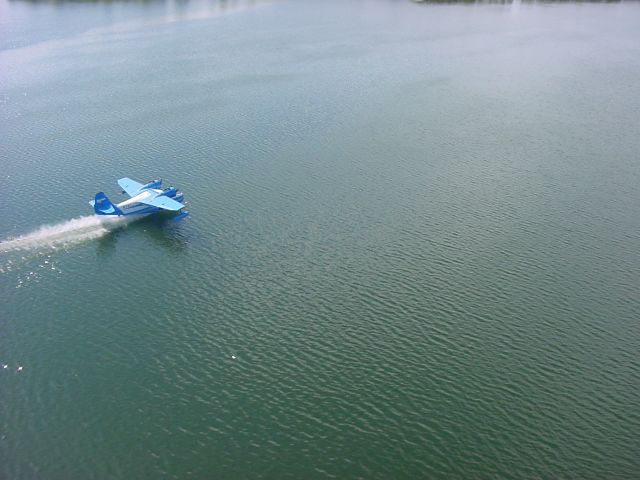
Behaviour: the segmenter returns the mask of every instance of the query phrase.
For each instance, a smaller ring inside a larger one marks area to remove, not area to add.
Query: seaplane
[[[118,180],[117,183],[130,198],[117,204],[111,202],[104,192],[99,192],[95,195],[95,199],[89,202],[96,214],[101,215],[114,216],[145,215],[161,211],[165,211],[180,212],[176,220],[187,216],[188,212],[182,210],[186,206],[181,202],[185,195],[174,187],[162,188],[162,180],[153,180],[145,184],[140,183],[126,177]]]

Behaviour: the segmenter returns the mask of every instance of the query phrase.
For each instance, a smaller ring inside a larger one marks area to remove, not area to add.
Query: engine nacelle
[[[174,187],[168,187],[170,188],[166,188],[161,194],[161,196],[166,196],[171,198],[176,196],[177,192],[177,189]]]
[[[141,190],[143,189],[156,188],[160,188],[162,181],[163,180],[157,179],[155,180],[153,180],[146,184],[141,188]]]

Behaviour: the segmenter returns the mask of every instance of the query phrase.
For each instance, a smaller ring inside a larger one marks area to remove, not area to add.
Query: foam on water
[[[42,226],[28,234],[0,242],[0,252],[5,252],[17,250],[27,250],[49,246],[73,244],[100,237],[112,230],[128,223],[133,219],[126,217],[104,217],[96,215],[92,215],[71,219],[60,223]]]

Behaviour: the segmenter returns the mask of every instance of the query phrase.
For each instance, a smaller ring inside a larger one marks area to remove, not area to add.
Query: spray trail
[[[113,229],[120,227],[130,222],[133,218],[121,217],[107,217],[92,215],[72,219],[56,224],[42,226],[29,234],[5,240],[0,242],[0,252],[7,252],[17,250],[27,250],[37,248],[73,244],[101,237]]]

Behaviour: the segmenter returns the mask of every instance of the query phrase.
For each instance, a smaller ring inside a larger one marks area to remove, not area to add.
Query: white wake
[[[108,217],[95,215],[76,218],[55,224],[41,226],[36,230],[25,235],[5,240],[0,242],[0,252],[6,252],[16,250],[25,250],[43,247],[63,246],[101,237],[110,231],[132,221],[132,217]]]

